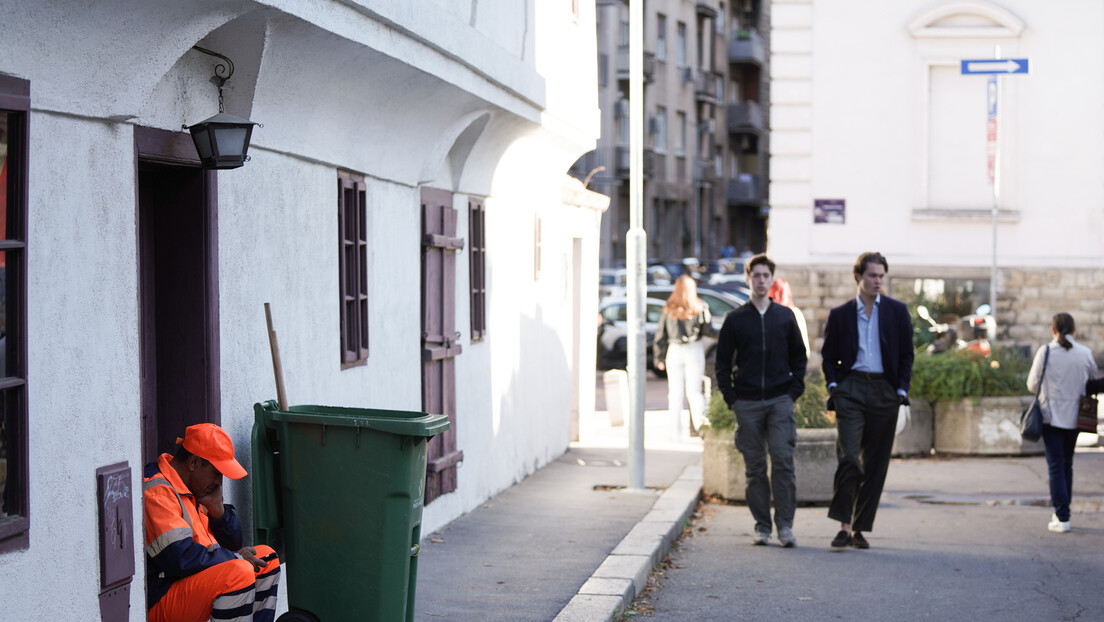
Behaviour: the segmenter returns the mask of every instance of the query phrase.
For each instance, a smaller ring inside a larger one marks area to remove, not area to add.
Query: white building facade
[[[422,533],[429,534],[562,454],[580,417],[592,410],[599,222],[609,200],[586,191],[563,174],[598,135],[594,4],[505,0],[474,3],[384,0],[19,3],[0,1],[0,115],[5,161],[4,309],[6,324],[3,457],[4,506],[0,516],[0,619],[87,619],[101,606],[101,504],[96,485],[109,479],[128,491],[129,529],[115,542],[133,562],[133,582],[113,595],[130,605],[123,619],[145,620],[141,468],[188,424],[213,420],[228,430],[247,468],[254,403],[276,397],[263,303],[270,303],[290,403],[427,411],[427,352],[438,347],[453,366],[433,390],[446,394],[453,435],[437,465],[451,472],[423,512]],[[210,79],[218,59],[193,49],[195,45],[231,58],[235,71],[223,88],[225,112],[258,122],[244,167],[216,172],[200,169],[190,139],[180,128],[216,114],[220,101]],[[456,260],[434,296],[425,284],[426,197],[432,197],[461,248],[444,250]],[[438,303],[456,332],[427,342],[427,299]],[[227,496],[251,526],[249,479],[226,483]]]
[[[1048,338],[1051,315],[1069,311],[1079,323],[1079,337],[1097,352],[1104,350],[1104,307],[1099,294],[1103,281],[1104,190],[1099,172],[1104,159],[1104,77],[1104,44],[1100,37],[1104,5],[1076,1],[1041,3],[1025,0],[875,3],[860,1],[772,0],[771,207],[768,249],[793,287],[797,304],[811,313],[810,332],[818,336],[829,309],[855,294],[849,270],[860,251],[879,250],[890,260],[891,294],[907,301],[919,293],[966,293],[975,304],[987,302],[994,252],[992,174],[998,179],[996,242],[998,343],[1036,347]],[[992,91],[985,75],[964,75],[962,60],[1029,59],[1029,72],[1001,76]]]

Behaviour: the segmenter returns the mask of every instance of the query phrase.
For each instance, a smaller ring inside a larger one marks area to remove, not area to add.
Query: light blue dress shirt
[[[858,338],[858,351],[855,364],[852,366],[852,370],[878,374],[884,372],[880,342],[878,318],[881,297],[879,293],[875,299],[872,313],[868,319],[865,313],[865,306],[861,298],[857,296]]]

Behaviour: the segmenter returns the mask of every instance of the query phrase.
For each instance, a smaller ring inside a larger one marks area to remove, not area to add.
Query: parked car
[[[715,332],[719,333],[726,314],[733,309],[745,303],[750,297],[748,293],[742,290],[724,291],[700,286],[697,290],[698,295],[709,307]],[[714,378],[716,337],[703,337],[703,344],[705,348],[706,366],[706,377]],[[665,301],[673,291],[673,286],[649,286],[647,290],[648,296]],[[656,371],[657,376],[665,377],[665,373]]]
[[[736,290],[728,291],[716,289],[709,287],[698,287],[697,292],[699,297],[709,305],[714,327],[719,331],[726,314],[733,309],[744,304],[751,297],[746,290]],[[650,298],[654,298],[666,301],[673,291],[673,286],[656,285],[647,287],[647,294]]]
[[[627,285],[627,273],[625,269],[599,269],[599,301],[612,296],[623,296]]]
[[[623,297],[605,299],[600,304],[601,327],[599,327],[597,356],[599,369],[622,369],[626,367],[627,355],[627,303]],[[666,372],[653,369],[652,348],[656,326],[662,314],[662,309],[673,290],[672,285],[656,285],[647,287],[645,326],[647,351],[646,355],[647,367],[660,377],[666,377]],[[715,332],[719,332],[726,314],[731,310],[747,301],[749,297],[745,294],[698,288],[698,295],[709,306]],[[703,337],[706,361],[706,375],[712,379],[714,372],[716,337]]]
[[[598,329],[597,350],[597,365],[599,369],[623,369],[627,367],[627,300],[622,297],[611,297],[600,302],[599,313],[601,323]],[[647,369],[654,369],[652,358],[652,347],[655,331],[666,301],[647,297],[645,315],[645,336]]]
[[[627,288],[627,270],[623,268],[599,269],[599,301],[611,297],[625,297]],[[667,267],[660,264],[655,264],[647,266],[646,277],[647,285],[671,285],[674,281]]]

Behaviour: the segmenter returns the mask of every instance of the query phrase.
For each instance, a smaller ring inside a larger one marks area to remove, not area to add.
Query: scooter
[[[931,324],[928,330],[935,333],[935,337],[926,349],[927,354],[937,354],[949,351],[955,351],[965,347],[965,343],[959,340],[956,327],[946,323],[936,323],[925,305],[918,305],[917,312],[920,317]]]
[[[991,355],[991,347],[990,338],[995,334],[996,328],[995,318],[990,314],[991,308],[989,304],[983,304],[977,308],[974,314],[963,317],[959,321],[959,332],[972,338],[965,343],[965,349],[987,357]]]
[[[917,308],[918,315],[930,323],[929,330],[937,335],[925,351],[929,354],[936,354],[949,351],[967,350],[987,357],[991,355],[990,337],[995,334],[996,326],[994,317],[990,314],[991,308],[989,304],[983,304],[976,309],[974,314],[960,318],[955,325],[935,322],[926,306],[920,304]],[[970,341],[959,339],[959,333],[970,336]]]

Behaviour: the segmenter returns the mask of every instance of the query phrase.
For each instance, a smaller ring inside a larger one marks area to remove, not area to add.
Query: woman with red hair
[[[786,279],[776,278],[773,283],[768,293],[768,297],[777,303],[787,307],[793,311],[805,345],[806,355],[809,356],[809,346],[806,321],[804,316],[800,309],[794,305],[791,289]]]

